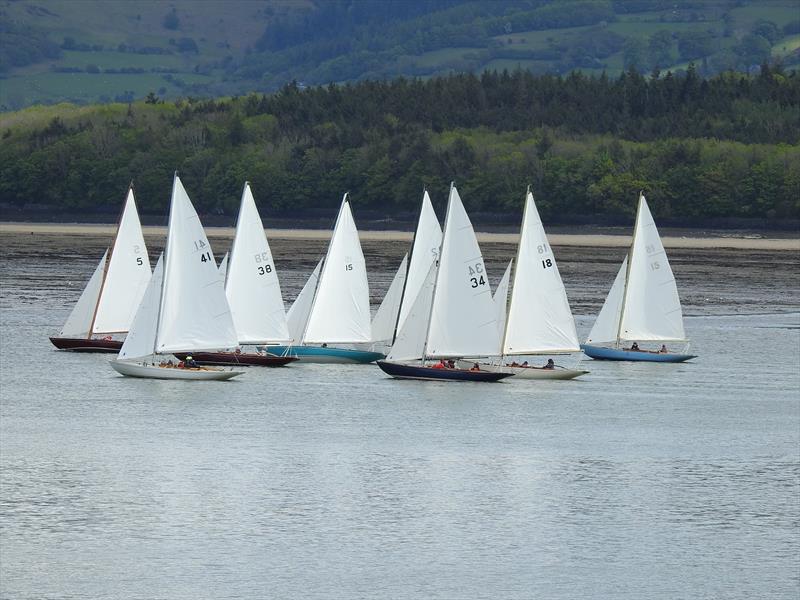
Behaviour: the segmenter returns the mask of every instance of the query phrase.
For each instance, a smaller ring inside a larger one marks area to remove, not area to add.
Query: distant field
[[[168,95],[181,95],[181,89],[165,80],[162,74],[119,74],[57,73],[46,72],[24,77],[8,77],[0,87],[0,105],[27,104],[37,104],[56,97],[72,102],[95,102],[98,97],[105,96],[111,99],[126,90],[134,92],[135,97],[144,97],[151,91],[158,93],[159,88],[165,88]],[[212,78],[207,76],[184,73],[175,76],[187,84],[207,82]]]

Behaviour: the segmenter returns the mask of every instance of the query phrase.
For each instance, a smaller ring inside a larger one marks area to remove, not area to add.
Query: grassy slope
[[[28,1],[0,1],[1,18],[30,23],[48,32],[50,38],[59,43],[69,35],[80,43],[99,44],[105,48],[100,52],[65,51],[61,59],[52,63],[58,66],[84,69],[89,65],[97,65],[101,70],[131,67],[150,70],[155,68],[177,70],[175,77],[186,83],[205,82],[221,77],[222,71],[211,69],[209,75],[195,75],[195,66],[207,66],[230,56],[238,56],[256,41],[271,17],[307,6],[311,0],[283,0],[270,2],[268,12],[265,4],[244,0],[174,0],[168,3],[158,0],[140,0],[136,2],[90,0],[50,0],[45,4]],[[0,106],[11,108],[42,102],[64,101],[91,102],[103,96],[111,98],[129,89],[139,98],[152,91],[171,97],[182,95],[182,90],[159,73],[125,74],[54,73],[49,62],[15,70],[0,84]],[[700,9],[693,11],[701,20],[674,21],[689,14],[672,14],[669,10],[622,15],[607,28],[623,36],[645,38],[658,31],[714,31],[718,36],[718,48],[736,44],[736,36],[723,38],[722,7],[714,0],[710,0]],[[510,59],[497,59],[477,64],[475,48],[448,48],[404,58],[405,64],[434,73],[473,68],[478,70],[528,68],[536,72],[551,70],[552,64],[546,61]],[[796,0],[759,0],[754,4],[732,9],[735,32],[745,32],[758,19],[772,20],[780,27],[798,16]],[[554,30],[514,32],[495,37],[496,41],[514,50],[538,50],[546,48],[550,42],[570,44],[588,33],[592,27],[574,27]],[[147,55],[115,52],[119,44],[173,48],[169,40],[188,36],[198,44],[199,54]],[[786,56],[800,45],[799,36],[790,36],[777,41],[773,49],[773,56]],[[603,59],[604,69],[586,70],[595,73],[605,70],[613,75],[623,68],[622,51]],[[179,29],[175,31],[163,28],[163,18],[174,5],[180,22]],[[674,63],[670,68],[686,68],[673,48]]]

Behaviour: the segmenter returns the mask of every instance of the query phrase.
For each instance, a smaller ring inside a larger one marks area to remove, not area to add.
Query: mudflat
[[[716,236],[678,236],[662,235],[662,242],[666,248],[726,248],[752,250],[787,250],[800,251],[800,238],[775,238],[730,234],[723,234]],[[0,234],[91,235],[113,235],[117,225],[107,224],[35,223],[10,222],[0,224]],[[576,233],[572,234],[558,233],[548,235],[551,244],[555,246],[600,247],[612,248],[629,246],[630,235],[589,234]],[[266,229],[269,239],[294,239],[327,240],[331,234],[331,230],[307,229]],[[412,241],[413,231],[371,231],[366,230],[358,232],[362,241]],[[519,236],[515,233],[477,232],[478,242],[516,244]],[[205,227],[209,237],[232,238],[235,231],[233,227]],[[146,236],[166,236],[166,226],[144,226],[143,231]]]

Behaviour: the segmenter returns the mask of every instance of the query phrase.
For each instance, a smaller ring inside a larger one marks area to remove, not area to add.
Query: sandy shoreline
[[[755,250],[763,250],[800,251],[800,238],[786,239],[743,237],[677,237],[663,236],[662,240],[666,248],[725,248]],[[113,236],[117,225],[101,224],[23,223],[0,223],[0,234],[66,235]],[[630,243],[630,236],[622,235],[582,234],[552,234],[547,237],[553,246],[610,247],[627,247]],[[331,232],[327,230],[296,229],[266,229],[268,237],[276,239],[329,239]],[[359,231],[360,238],[365,241],[412,241],[412,232],[398,231]],[[518,234],[477,232],[479,242],[516,244],[518,238]],[[209,237],[234,237],[234,227],[205,227]],[[143,231],[146,236],[166,236],[166,226],[144,226]]]

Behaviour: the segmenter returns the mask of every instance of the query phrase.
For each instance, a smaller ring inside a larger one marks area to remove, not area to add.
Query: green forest
[[[5,213],[30,206],[77,212],[117,212],[129,181],[134,181],[141,212],[166,215],[173,172],[177,170],[201,213],[236,216],[243,182],[249,181],[264,216],[334,211],[347,190],[357,214],[408,215],[416,212],[424,186],[428,188],[436,206],[443,207],[450,180],[455,181],[468,210],[518,216],[527,184],[531,185],[544,220],[554,222],[593,217],[628,219],[634,214],[638,190],[645,190],[656,218],[676,218],[699,223],[718,218],[766,219],[778,223],[800,218],[800,73],[764,65],[758,74],[724,73],[704,79],[690,66],[687,72],[643,75],[632,68],[617,77],[591,76],[575,72],[565,76],[537,75],[522,70],[453,75],[422,80],[402,78],[306,88],[294,82],[276,92],[221,99],[185,99],[165,101],[151,93],[145,101],[88,106],[63,105],[30,108],[0,116],[0,202]]]

